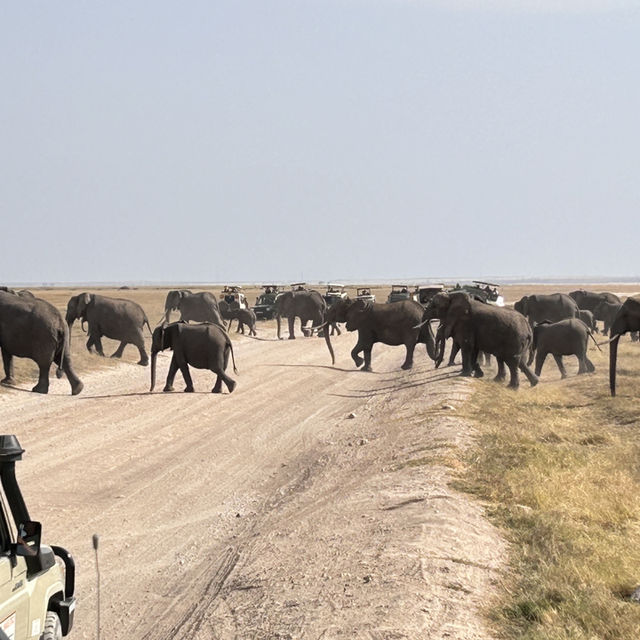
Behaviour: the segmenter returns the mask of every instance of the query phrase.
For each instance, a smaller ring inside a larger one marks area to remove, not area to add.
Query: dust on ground
[[[149,370],[127,362],[84,375],[84,394],[71,398],[66,381],[53,379],[48,397],[17,389],[0,389],[0,413],[5,433],[16,433],[27,452],[17,471],[32,515],[44,523],[44,541],[64,545],[77,556],[78,602],[74,637],[95,638],[95,577],[91,534],[101,535],[102,634],[114,638],[487,638],[478,609],[490,599],[505,547],[476,502],[450,489],[449,451],[466,443],[471,430],[455,413],[471,388],[450,370],[434,370],[421,348],[413,372],[400,371],[405,349],[375,346],[371,375],[355,370],[349,356],[354,334],[333,338],[338,358],[333,368],[323,340],[312,338],[277,342],[266,329],[261,339],[241,337],[234,341],[239,369],[237,390],[233,394],[211,395],[212,372],[194,371],[195,394],[148,394]],[[160,354],[158,377],[165,375],[170,357]]]

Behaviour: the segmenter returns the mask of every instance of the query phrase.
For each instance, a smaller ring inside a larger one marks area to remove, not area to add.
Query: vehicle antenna
[[[93,546],[95,553],[96,570],[97,580],[97,640],[100,640],[100,575],[98,558],[98,554],[99,538],[98,534],[93,534],[92,538]]]

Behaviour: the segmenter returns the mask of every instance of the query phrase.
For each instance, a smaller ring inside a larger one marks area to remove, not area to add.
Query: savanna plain
[[[129,345],[120,361],[88,354],[80,324],[75,322],[70,341],[74,365],[85,385],[82,395],[71,397],[67,381],[52,379],[49,396],[29,392],[38,375],[30,360],[16,361],[17,387],[0,387],[0,413],[4,433],[16,433],[26,453],[17,471],[32,517],[43,522],[43,540],[67,547],[76,556],[78,609],[72,637],[95,638],[96,577],[91,535],[100,534],[101,636],[121,639],[416,638],[503,638],[550,639],[637,638],[640,634],[640,606],[628,598],[640,582],[640,346],[625,336],[620,343],[617,398],[610,398],[607,381],[607,347],[589,346],[596,373],[578,376],[574,358],[565,358],[569,377],[563,380],[550,357],[535,389],[524,382],[517,393],[484,379],[459,378],[459,366],[436,369],[420,347],[412,371],[402,371],[403,347],[374,346],[371,374],[355,370],[349,354],[356,337],[346,331],[332,339],[337,357],[334,367],[322,339],[276,340],[275,321],[259,322],[257,338],[232,333],[238,373],[235,393],[211,394],[212,372],[192,370],[196,394],[149,392],[149,368],[137,365],[138,351]],[[143,306],[153,327],[162,316],[167,287],[90,290],[135,301]],[[578,285],[521,285],[501,288],[507,304],[529,293],[569,292]],[[84,289],[31,289],[64,312],[68,298]],[[640,285],[588,285],[625,296],[640,292]],[[158,389],[167,371],[170,352],[158,356]],[[103,338],[106,353],[114,352],[118,344]],[[381,302],[389,287],[372,287]],[[246,288],[251,304],[260,290]],[[191,288],[219,293],[221,287]]]

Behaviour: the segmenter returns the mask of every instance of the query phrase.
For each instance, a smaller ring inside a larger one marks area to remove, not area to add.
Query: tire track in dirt
[[[148,394],[149,370],[126,363],[85,376],[83,395],[71,398],[66,381],[53,380],[49,397],[0,388],[0,413],[6,433],[16,433],[27,453],[17,471],[33,517],[43,520],[44,540],[68,547],[78,560],[78,605],[74,637],[92,637],[95,623],[92,532],[101,534],[103,635],[118,638],[150,638],[275,637],[276,632],[301,637],[334,637],[324,613],[327,601],[342,602],[334,592],[335,580],[314,585],[322,615],[315,615],[314,601],[302,592],[299,606],[275,606],[285,576],[296,576],[306,562],[312,575],[325,548],[339,562],[348,562],[336,539],[365,535],[341,510],[353,511],[369,503],[371,492],[382,495],[397,480],[379,472],[382,463],[408,449],[407,438],[421,447],[420,427],[400,428],[416,408],[442,401],[456,384],[432,369],[421,352],[414,372],[400,372],[403,348],[375,347],[372,375],[355,371],[348,355],[355,336],[347,334],[333,339],[338,360],[332,368],[324,341],[313,338],[293,341],[233,340],[240,374],[234,394],[212,395],[213,373],[193,371],[196,394]],[[366,553],[385,554],[390,533],[375,516]],[[290,543],[290,563],[281,561],[279,530]],[[402,515],[421,508],[424,502],[412,503],[384,513]],[[424,589],[419,562],[411,566],[419,581],[403,587]],[[169,357],[159,356],[159,381],[166,373]],[[311,520],[322,523],[317,540],[311,532]],[[289,626],[287,611],[305,611]],[[242,588],[253,583],[251,575],[260,575],[261,588]],[[416,529],[410,529],[411,546],[416,544]],[[437,472],[445,489],[446,472]],[[355,420],[344,420],[349,412],[358,414]],[[358,628],[355,619],[343,628]],[[356,434],[368,443],[359,447]]]

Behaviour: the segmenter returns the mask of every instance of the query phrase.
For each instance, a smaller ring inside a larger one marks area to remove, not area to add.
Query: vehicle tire
[[[62,640],[62,630],[60,621],[58,615],[54,612],[48,611],[45,619],[44,630],[39,640]]]

